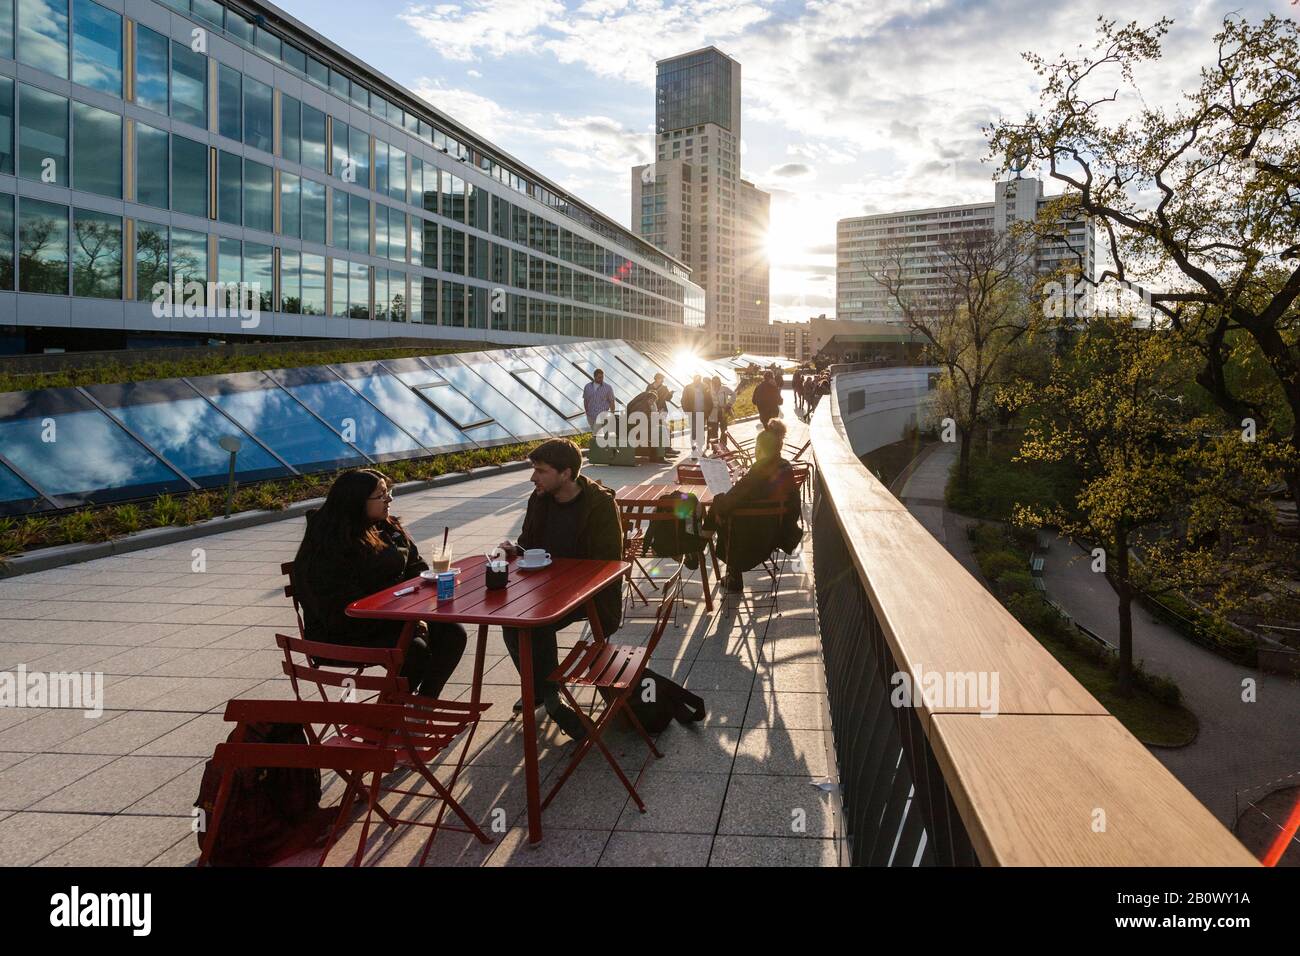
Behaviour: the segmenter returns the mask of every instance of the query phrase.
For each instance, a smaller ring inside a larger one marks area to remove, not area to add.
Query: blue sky
[[[1213,55],[1211,39],[1226,12],[1236,10],[1255,22],[1270,12],[1296,17],[1291,0],[1149,0],[1141,6],[1081,0],[1068,4],[1008,0],[684,0],[475,0],[448,2],[280,0],[281,7],[625,225],[629,223],[630,167],[650,158],[655,59],[714,44],[743,64],[742,174],[772,193],[772,318],[797,319],[834,311],[834,244],[836,219],[866,213],[992,199],[993,180],[980,127],[1000,115],[1022,116],[1037,105],[1036,76],[1019,54],[1028,49],[1050,57],[1093,41],[1097,16],[1175,19],[1160,62],[1139,78],[1147,103],[1170,103]]]

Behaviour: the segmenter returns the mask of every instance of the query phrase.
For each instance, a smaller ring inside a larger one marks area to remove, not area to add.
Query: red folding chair
[[[787,512],[785,502],[781,500],[755,502],[734,509],[721,520],[720,536],[725,535],[728,541],[733,533],[736,519],[746,520],[761,519],[774,519],[778,526],[782,523]],[[770,601],[753,605],[754,608],[777,608],[780,581],[788,555],[782,552],[778,558],[776,548],[760,563],[771,580]]]
[[[642,812],[647,810],[636,789],[602,740],[601,735],[618,712],[624,712],[656,758],[663,757],[627,702],[631,694],[639,690],[642,675],[668,623],[681,590],[679,577],[674,586],[664,592],[649,640],[645,645],[620,645],[607,642],[580,641],[549,677],[578,715],[588,734],[579,745],[565,769],[542,803],[542,809],[548,807],[564,784],[593,745],[601,752]],[[569,688],[571,686],[596,688],[598,697],[605,697],[606,705],[594,721],[580,706]]]
[[[284,587],[284,594],[291,599],[295,613],[300,638],[306,638],[304,622],[294,578],[294,562],[283,562],[280,567],[281,573],[287,577],[288,582]]]
[[[360,865],[373,813],[377,810],[380,776],[394,769],[399,755],[398,744],[408,717],[401,706],[284,701],[236,700],[228,701],[224,720],[237,723],[234,739],[217,745],[211,764],[222,773],[217,796],[197,865],[208,866],[225,816],[235,772],[242,768],[299,768],[336,771],[349,781],[317,865],[323,865],[351,808],[355,793],[364,786],[367,796],[367,811],[353,865]],[[367,748],[343,748],[322,743],[311,724],[317,723],[365,725],[379,742]],[[285,723],[303,725],[309,744],[246,743],[247,727],[254,723]],[[372,775],[368,788],[364,785],[365,774]]]
[[[619,503],[618,508],[621,522],[625,531],[623,558],[629,565],[625,578],[629,585],[625,609],[625,617],[633,617],[630,613],[638,598],[643,606],[649,607],[650,601],[642,587],[646,585],[654,593],[680,582],[685,566],[677,559],[661,559],[652,554],[649,545],[650,530],[656,522],[677,521],[676,515],[669,513],[656,513],[653,507]],[[670,560],[675,566],[667,576],[656,574],[662,569],[665,560]],[[633,574],[639,570],[639,577]]]
[[[338,688],[347,704],[356,701],[357,692],[373,692],[378,705],[400,705],[406,715],[403,742],[409,743],[398,756],[398,765],[412,769],[430,782],[443,803],[433,824],[420,822],[416,825],[434,827],[420,862],[426,858],[439,828],[472,832],[484,842],[489,842],[452,796],[482,714],[491,706],[487,703],[440,700],[410,693],[406,679],[399,676],[403,653],[395,648],[377,648],[319,643],[279,634],[275,637],[286,658],[282,665],[297,698],[304,702],[301,682],[314,685],[322,702],[331,703],[327,687]],[[349,747],[374,746],[378,741],[366,725],[330,724],[323,742],[326,746]],[[435,778],[427,765],[463,735],[463,739],[452,775],[445,789]],[[448,807],[472,829],[467,831],[441,822]],[[419,792],[395,787],[383,787],[383,792],[411,795]],[[384,668],[385,674],[366,675],[363,669],[377,665]],[[390,826],[395,824],[380,806],[377,811]],[[326,669],[320,662],[326,661],[345,670]],[[301,655],[305,662],[299,663],[293,655]]]

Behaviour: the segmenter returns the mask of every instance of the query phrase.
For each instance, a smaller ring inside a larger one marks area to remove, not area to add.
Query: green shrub
[[[90,509],[82,509],[63,516],[59,531],[60,539],[64,544],[97,539],[96,528],[96,516]]]
[[[985,551],[976,555],[982,572],[988,580],[994,581],[1004,574],[1021,571],[1026,568],[1027,562],[1013,550],[1004,547],[997,550]]]
[[[179,523],[183,515],[183,509],[180,503],[171,495],[165,494],[160,496],[153,502],[152,513],[154,526],[168,526]]]
[[[1034,591],[1032,575],[1026,570],[1007,570],[995,577],[996,585],[1002,595],[1019,594]]]
[[[144,520],[140,508],[134,504],[125,504],[111,509],[109,513],[112,526],[117,533],[128,534],[140,530]]]

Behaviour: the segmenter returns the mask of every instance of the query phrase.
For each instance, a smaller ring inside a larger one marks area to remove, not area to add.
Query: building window
[[[301,182],[301,238],[306,241],[324,245],[326,241],[326,222],[327,216],[326,185],[304,177]]]
[[[14,171],[14,81],[7,77],[0,77],[0,173],[12,175]]]
[[[242,156],[220,150],[218,166],[218,218],[223,222],[237,226],[242,225],[242,198],[243,194],[242,177]]]
[[[208,241],[206,233],[183,229],[173,228],[171,232],[171,265],[173,281],[183,286],[191,282],[198,282],[206,288],[208,272]]]
[[[136,298],[141,301],[148,301],[155,298],[153,287],[159,283],[167,284],[169,280],[169,269],[168,226],[143,221],[136,221],[135,256]]]
[[[244,136],[243,141],[248,145],[268,153],[273,151],[273,96],[271,87],[250,77],[243,77]]]
[[[68,100],[62,96],[20,83],[19,176],[38,181],[47,181],[60,186],[68,186]]]
[[[68,79],[68,0],[18,0],[17,22],[18,44],[18,61],[64,79]]]
[[[204,218],[208,218],[209,185],[208,178],[208,146],[178,135],[173,135],[171,143],[172,197],[172,209],[177,212]]]
[[[20,204],[19,247],[19,267],[20,291],[35,293],[68,295],[68,209],[64,206],[23,197]]]
[[[280,231],[283,236],[300,237],[301,232],[300,211],[301,180],[297,175],[282,171],[280,193],[281,223]]]
[[[220,135],[239,141],[243,141],[242,112],[242,77],[238,71],[221,63],[219,70],[218,93],[218,130]]]
[[[73,295],[87,297],[117,299],[122,298],[122,221],[120,217],[98,212],[76,209],[74,213],[73,250]]]
[[[73,0],[73,44],[72,81],[120,97],[122,93],[122,23],[120,15],[89,0]]]
[[[255,242],[244,242],[243,247],[243,266],[242,281],[249,285],[257,297],[258,309],[268,313],[274,311],[273,247]]]
[[[244,165],[243,209],[244,227],[272,233],[274,224],[273,199],[273,176],[271,167],[245,158]]]
[[[301,257],[301,312],[305,315],[326,315],[325,288],[325,256],[303,253]]]
[[[73,177],[73,188],[114,198],[122,198],[122,116],[79,103],[73,103],[73,140],[75,145]]]
[[[169,96],[168,39],[144,26],[138,26],[136,33],[136,72],[135,101],[137,105],[164,114],[168,112]]]
[[[354,252],[370,255],[370,222],[370,202],[364,196],[352,195],[349,198],[349,237],[348,247]]]
[[[332,153],[332,172],[335,177],[342,178],[349,159],[348,147],[349,137],[349,129],[347,124],[335,119],[332,125],[333,134]]]
[[[328,172],[330,168],[326,137],[326,121],[324,113],[303,103],[302,108],[302,126],[301,161],[304,166],[322,172]]]
[[[0,289],[12,291],[14,284],[14,196],[0,193]]]
[[[349,317],[356,319],[370,319],[369,270],[365,263],[348,263],[349,279]]]
[[[208,124],[207,59],[204,55],[195,52],[183,44],[173,41],[171,71],[171,115],[176,119],[205,130]]]

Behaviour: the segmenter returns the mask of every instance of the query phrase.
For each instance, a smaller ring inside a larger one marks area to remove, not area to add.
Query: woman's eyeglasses
[[[390,491],[378,496],[372,496],[367,500],[374,501],[380,501],[391,502],[393,499],[393,495]]]

